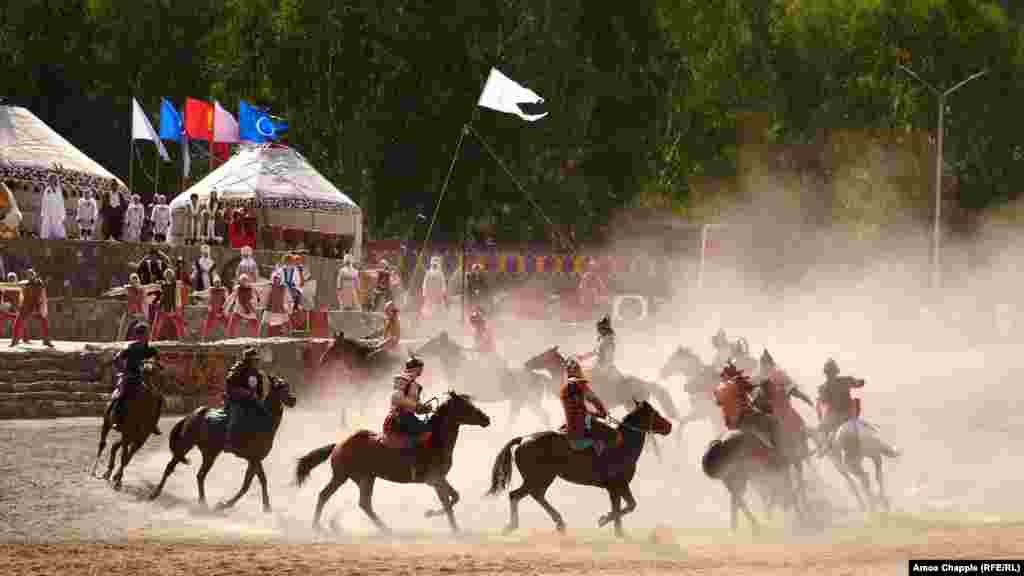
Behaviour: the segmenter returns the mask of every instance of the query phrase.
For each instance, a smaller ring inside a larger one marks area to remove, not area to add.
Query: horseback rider
[[[397,435],[403,439],[401,450],[409,461],[412,480],[416,480],[416,448],[426,444],[430,438],[430,424],[418,418],[417,414],[426,414],[431,412],[430,407],[421,403],[422,385],[416,381],[423,371],[424,363],[419,357],[411,356],[405,364],[404,371],[394,377],[394,390],[390,398],[389,412],[383,424],[384,437],[393,437]]]
[[[615,354],[616,346],[615,333],[612,327],[610,317],[606,315],[596,323],[598,335],[598,347],[593,351],[583,354],[578,359],[585,360],[596,356],[597,359],[592,370],[594,374],[609,382],[615,383],[622,380],[622,375],[615,365]]]
[[[401,328],[399,316],[399,309],[393,301],[389,301],[385,304],[384,311],[386,318],[385,324],[383,328],[363,340],[374,348],[367,358],[371,358],[382,352],[396,350],[399,344],[401,336]]]
[[[812,400],[798,388],[791,378],[787,373],[777,366],[773,358],[765,348],[759,361],[759,376],[761,388],[764,389],[768,385],[774,385],[778,387],[778,392],[782,394],[785,404],[791,408],[790,397],[796,398],[806,403],[809,407],[814,408],[814,404]]]
[[[721,382],[715,392],[716,403],[721,407],[726,427],[731,430],[738,429],[755,436],[766,446],[773,449],[777,446],[776,437],[776,421],[771,415],[757,408],[751,398],[755,388],[749,377],[729,361],[721,371]]]
[[[562,387],[559,394],[566,420],[566,428],[570,445],[575,450],[583,450],[587,448],[593,448],[597,457],[603,453],[605,446],[600,440],[596,441],[592,434],[593,430],[593,414],[587,408],[587,401],[595,407],[597,417],[604,418],[608,416],[608,411],[603,403],[590,388],[588,380],[584,377],[581,365],[577,359],[570,357],[566,363],[566,382]]]
[[[240,359],[229,368],[225,383],[224,403],[227,416],[227,425],[224,451],[232,452],[240,446],[237,436],[239,421],[255,412],[264,416],[266,412],[261,403],[264,389],[264,374],[259,370],[261,358],[258,348],[251,347],[244,350]]]
[[[124,417],[124,407],[128,400],[134,397],[139,390],[144,384],[143,367],[146,360],[158,358],[158,350],[149,344],[149,325],[141,321],[133,327],[132,334],[134,341],[124,349],[118,352],[113,359],[113,363],[121,363],[123,369],[118,379],[116,388],[112,396],[112,400],[108,408],[108,412],[111,417],[113,428],[119,430]],[[163,400],[162,395],[158,395],[158,408],[162,410]],[[161,432],[155,423],[152,434],[160,436]]]
[[[835,360],[830,357],[822,368],[827,380],[818,388],[818,415],[821,422],[820,429],[823,435],[823,445],[819,453],[820,457],[830,450],[833,436],[840,426],[858,415],[851,394],[851,388],[862,388],[865,384],[865,380],[846,376],[840,376],[840,370]]]

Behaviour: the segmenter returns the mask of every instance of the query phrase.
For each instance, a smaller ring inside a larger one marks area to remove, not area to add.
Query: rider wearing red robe
[[[805,394],[796,387],[789,375],[778,367],[769,352],[765,349],[760,359],[760,384],[761,390],[755,405],[759,409],[774,416],[779,424],[785,431],[799,434],[799,438],[805,438],[806,425],[802,417],[792,405],[791,398],[796,397],[813,408],[814,404]]]
[[[383,433],[385,437],[398,438],[402,440],[401,446],[410,462],[411,478],[415,480],[416,475],[415,462],[415,448],[427,444],[430,439],[430,424],[419,419],[416,414],[430,413],[430,407],[421,403],[422,386],[416,380],[422,373],[424,366],[423,360],[413,356],[406,362],[404,371],[394,377],[394,390],[390,398],[389,411],[383,425]]]
[[[569,358],[566,364],[566,382],[562,387],[559,394],[566,420],[566,428],[570,446],[577,451],[592,447],[598,456],[603,452],[604,446],[593,438],[593,416],[587,408],[587,402],[591,403],[596,409],[596,416],[603,418],[608,416],[608,411],[603,403],[590,388],[589,383],[583,375],[581,366],[575,358]]]
[[[721,407],[726,427],[731,430],[742,430],[753,435],[762,441],[766,446],[773,448],[777,445],[776,440],[776,424],[774,418],[768,414],[755,408],[751,395],[755,388],[750,378],[739,370],[731,361],[726,364],[721,373],[721,382],[715,392],[716,403]]]

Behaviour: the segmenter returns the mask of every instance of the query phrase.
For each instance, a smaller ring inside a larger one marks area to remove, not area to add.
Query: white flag
[[[219,102],[214,101],[214,142],[229,143],[235,143],[239,142],[239,124],[231,114],[222,107]]]
[[[510,79],[495,68],[492,68],[478,101],[478,105],[490,109],[516,115],[527,121],[535,121],[546,116],[548,112],[538,113],[528,113],[521,105],[527,105],[527,109],[536,106],[529,106],[543,103],[544,99],[534,92]]]
[[[161,140],[139,104],[134,97],[132,100],[132,140],[149,140],[154,142],[158,149],[159,154],[165,161],[169,162],[170,158]]]

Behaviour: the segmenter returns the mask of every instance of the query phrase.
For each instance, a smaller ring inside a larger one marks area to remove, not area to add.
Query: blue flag
[[[159,120],[159,135],[162,140],[181,142],[181,137],[183,130],[183,123],[181,117],[173,105],[166,99],[162,99]]]
[[[288,129],[288,123],[281,119],[273,117],[264,109],[250,105],[244,101],[240,101],[239,114],[239,140],[260,143],[264,143],[275,140]]]

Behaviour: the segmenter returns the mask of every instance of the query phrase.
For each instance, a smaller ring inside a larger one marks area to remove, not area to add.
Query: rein
[[[633,426],[622,421],[620,421],[609,415],[604,418],[604,419],[623,428],[636,432],[643,434],[653,433],[653,428],[649,429],[643,429]]]

